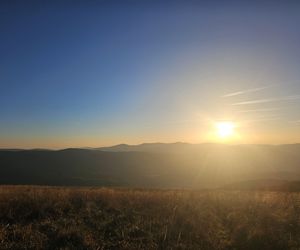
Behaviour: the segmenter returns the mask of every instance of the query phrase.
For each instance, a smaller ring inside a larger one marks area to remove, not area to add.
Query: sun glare
[[[227,121],[225,122],[220,122],[216,123],[216,127],[217,133],[220,138],[227,138],[233,135],[234,133],[235,124],[231,122]]]

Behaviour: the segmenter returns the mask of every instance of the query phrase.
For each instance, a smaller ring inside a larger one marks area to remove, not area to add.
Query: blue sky
[[[299,4],[295,2],[273,3],[258,1],[249,3],[216,1],[210,4],[199,1],[79,1],[44,2],[1,1],[0,8],[0,147],[42,147],[99,146],[120,143],[136,143],[156,141],[184,141],[197,143],[210,141],[211,122],[222,120],[233,120],[240,125],[241,138],[240,143],[288,143],[300,141],[300,96],[300,80],[299,76],[300,56]]]

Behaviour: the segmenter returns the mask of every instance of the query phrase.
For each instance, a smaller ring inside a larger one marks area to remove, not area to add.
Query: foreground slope
[[[300,249],[300,193],[209,191],[171,191],[122,189],[58,188],[22,186],[2,186],[0,190],[0,235],[1,249],[126,249],[130,250],[139,249],[194,249],[211,250],[220,249],[279,250]]]

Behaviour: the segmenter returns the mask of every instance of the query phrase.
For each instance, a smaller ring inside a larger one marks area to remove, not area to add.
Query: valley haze
[[[59,150],[35,149],[30,150],[14,149],[0,149],[0,184],[7,184],[79,186],[106,186],[156,188],[174,188],[178,189],[187,188],[199,189],[229,187],[234,184],[236,188],[245,188],[245,182],[254,181],[258,188],[277,188],[281,185],[300,180],[300,144],[266,145],[234,145],[209,143],[201,144],[179,143],[148,143],[137,145],[120,144],[111,147],[89,148],[71,148]],[[249,187],[254,188],[253,182]]]

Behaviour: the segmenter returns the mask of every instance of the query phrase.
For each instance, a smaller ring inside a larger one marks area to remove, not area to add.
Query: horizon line
[[[198,145],[211,144],[220,145],[235,146],[250,145],[254,145],[263,146],[261,145],[270,146],[295,145],[300,144],[300,142],[286,143],[273,143],[275,144],[269,143],[232,143],[212,142],[191,143],[188,142],[178,141],[176,142],[147,142],[136,144],[131,144],[123,143],[115,144],[108,146],[91,147],[87,146],[79,147],[73,147],[53,148],[17,148],[19,147],[14,148],[10,148],[0,147],[0,151],[27,151],[34,150],[39,151],[37,150],[46,151],[59,151],[71,149],[93,150],[99,150],[107,148],[112,148],[118,146],[140,146],[148,144],[153,144],[151,145],[158,144],[170,144],[168,145],[175,144],[179,144]]]

